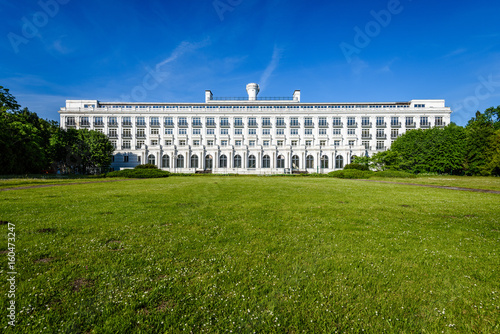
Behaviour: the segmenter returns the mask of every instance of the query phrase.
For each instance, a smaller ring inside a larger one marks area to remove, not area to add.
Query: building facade
[[[151,163],[162,169],[179,173],[209,172],[216,173],[263,174],[277,174],[298,172],[325,173],[342,168],[356,156],[370,156],[374,153],[388,149],[393,141],[407,130],[419,128],[442,127],[449,124],[451,111],[444,100],[413,100],[406,102],[320,103],[301,103],[299,90],[295,91],[292,97],[280,98],[258,98],[259,86],[253,83],[247,85],[248,98],[217,98],[207,89],[204,103],[153,103],[103,102],[95,100],[66,100],[66,106],[59,111],[61,127],[94,130],[106,133],[115,147],[112,166],[114,170],[132,168],[138,164]]]

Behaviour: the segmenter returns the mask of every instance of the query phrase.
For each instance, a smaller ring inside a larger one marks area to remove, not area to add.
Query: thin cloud
[[[282,50],[275,46],[274,48],[272,57],[270,62],[264,71],[260,79],[259,84],[260,88],[263,89],[266,87],[268,80],[277,67],[278,66]]]
[[[184,54],[188,52],[191,52],[203,47],[204,47],[210,44],[210,41],[207,39],[203,40],[203,41],[195,43],[184,41],[177,46],[168,58],[164,59],[161,63],[156,64],[156,68],[158,69],[164,65],[165,65],[174,61]]]
[[[441,57],[442,58],[449,58],[454,56],[459,55],[467,51],[465,48],[461,48],[454,50],[447,54]]]

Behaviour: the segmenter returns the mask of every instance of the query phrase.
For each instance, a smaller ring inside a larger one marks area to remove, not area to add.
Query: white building
[[[214,98],[211,91],[205,91],[205,103],[154,103],[102,102],[95,100],[66,100],[66,107],[60,110],[60,123],[62,128],[85,128],[100,131],[108,135],[116,148],[112,165],[115,170],[134,167],[139,164],[152,163],[165,170],[181,173],[208,172],[223,173],[259,174],[302,172],[314,172],[325,173],[342,168],[355,156],[371,155],[389,148],[393,140],[409,129],[439,127],[449,124],[451,111],[444,100],[412,100],[408,102],[316,103],[302,103],[297,89],[290,98],[258,98],[259,85],[252,83],[247,85],[248,98]]]

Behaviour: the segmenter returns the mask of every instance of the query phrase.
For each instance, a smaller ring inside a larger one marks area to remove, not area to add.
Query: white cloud
[[[277,67],[278,66],[282,50],[280,49],[276,46],[274,46],[273,54],[270,62],[266,68],[261,76],[259,83],[259,86],[261,90],[265,89],[265,88],[267,84],[268,80]]]

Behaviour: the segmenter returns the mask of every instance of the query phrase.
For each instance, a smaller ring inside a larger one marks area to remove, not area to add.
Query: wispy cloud
[[[382,73],[392,73],[392,71],[391,67],[393,63],[397,60],[399,59],[397,57],[392,59],[379,69],[377,72]]]
[[[205,40],[199,42],[193,43],[185,41],[184,41],[177,46],[173,51],[170,56],[165,59],[156,65],[157,69],[165,65],[174,61],[184,54],[188,52],[191,52],[204,47],[210,44],[210,40],[209,39],[205,39]]]
[[[264,71],[259,81],[259,85],[262,91],[265,88],[270,77],[277,67],[278,66],[281,55],[282,50],[280,49],[276,46],[274,46],[273,54],[270,62]]]
[[[466,52],[468,50],[464,48],[460,48],[455,50],[454,50],[445,55],[444,55],[440,58],[445,58],[443,59],[449,58],[454,56],[459,55]]]

